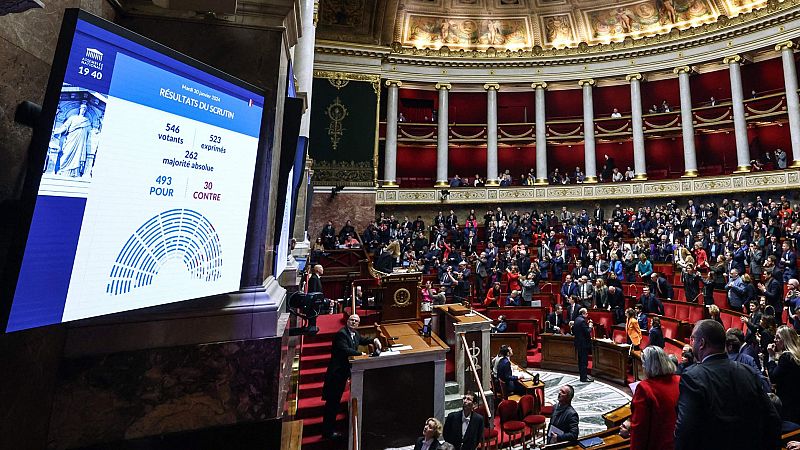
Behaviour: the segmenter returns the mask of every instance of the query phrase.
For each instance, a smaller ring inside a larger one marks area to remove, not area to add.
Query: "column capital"
[[[500,85],[497,83],[486,83],[488,84],[484,84],[483,86],[485,90],[492,90],[490,89],[498,90],[500,89]]]
[[[673,69],[673,73],[678,74],[685,73],[690,74],[694,71],[693,70],[690,66],[686,65],[688,66],[683,66],[677,67]]]
[[[542,89],[546,89],[547,87],[547,83],[542,81],[539,81],[531,83],[531,88],[537,89],[541,88]]]
[[[388,79],[385,81],[385,85],[388,86],[395,85],[398,87],[402,86],[402,81],[396,80],[392,80]]]
[[[597,82],[593,79],[582,79],[578,81],[578,85],[582,87],[585,85],[594,86],[596,83]]]
[[[789,50],[793,50],[798,47],[797,44],[792,41],[786,41],[776,45],[775,48],[776,51]]]
[[[625,76],[626,81],[630,82],[634,80],[643,81],[644,79],[643,75],[640,73],[633,73]]]
[[[726,57],[723,59],[723,63],[727,65],[737,63],[739,64],[744,63],[744,59],[742,55],[738,54],[734,54]]]
[[[452,85],[449,83],[437,83],[434,87],[438,90],[445,89],[449,91],[451,88],[452,90]]]

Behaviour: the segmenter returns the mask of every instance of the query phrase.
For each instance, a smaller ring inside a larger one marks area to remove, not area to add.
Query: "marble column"
[[[486,186],[499,186],[498,171],[497,127],[497,92],[500,88],[499,84],[493,83],[484,84],[484,87],[487,91],[487,165]]]
[[[785,96],[786,96],[792,151],[792,161],[789,166],[795,168],[800,167],[800,100],[798,97],[798,86],[796,66],[793,53],[797,45],[791,41],[786,42],[776,45],[775,50],[781,52],[785,85]]]
[[[734,55],[724,58],[723,63],[728,65],[731,87],[731,92],[737,159],[737,167],[734,173],[746,173],[750,171],[750,156],[744,102],[744,97],[741,79],[741,65],[743,58],[739,55]]]
[[[530,86],[535,89],[535,138],[536,160],[536,176],[535,185],[548,185],[547,153],[546,132],[545,90],[548,84],[544,82],[534,82]]]
[[[584,135],[585,179],[585,183],[597,183],[597,177],[595,147],[594,118],[592,89],[596,82],[592,79],[578,80],[578,84],[582,87],[583,93],[583,119]]]
[[[438,83],[434,86],[439,91],[438,96],[439,100],[438,111],[437,150],[437,176],[436,187],[444,187],[449,186],[448,177],[448,137],[449,133],[448,116],[448,100],[449,90],[453,87],[448,83]]]
[[[300,96],[305,95],[306,107],[301,120],[299,140],[305,147],[307,157],[308,140],[310,124],[313,78],[314,52],[314,46],[316,30],[316,22],[319,0],[301,0],[301,16],[302,34],[294,48],[293,63],[293,69],[296,80],[297,90]],[[309,177],[308,167],[304,167],[305,172],[301,177],[301,183],[298,191],[295,224],[292,234],[297,243],[292,255],[306,256],[299,251],[310,249],[310,244],[307,239],[306,226],[306,218],[307,202],[309,198],[308,185],[307,181]]]
[[[630,82],[631,97],[632,130],[635,180],[647,180],[646,163],[645,145],[643,125],[643,115],[641,99],[641,83],[643,76],[639,73],[635,73],[626,76],[626,80]]]
[[[395,80],[386,80],[385,84],[388,88],[386,131],[384,167],[384,178],[383,187],[397,187],[396,176],[397,150],[398,112],[398,92],[402,82]]]
[[[680,107],[685,171],[683,177],[687,178],[696,177],[698,176],[697,168],[694,131],[693,123],[691,93],[689,76],[692,70],[689,66],[683,66],[674,69],[674,73],[678,74],[680,93]]]

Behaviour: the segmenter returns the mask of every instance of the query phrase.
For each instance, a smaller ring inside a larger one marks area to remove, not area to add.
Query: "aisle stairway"
[[[326,440],[322,438],[322,421],[324,402],[321,398],[323,382],[331,354],[331,345],[334,334],[345,324],[342,315],[319,316],[317,323],[320,330],[316,336],[304,336],[301,350],[299,387],[297,419],[303,419],[303,432],[302,449],[345,449],[347,445],[347,440],[335,441]],[[336,427],[337,431],[347,437],[347,401],[349,397],[349,384],[348,389],[344,392]]]

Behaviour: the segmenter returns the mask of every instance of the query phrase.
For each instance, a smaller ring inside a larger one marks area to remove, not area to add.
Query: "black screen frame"
[[[25,174],[16,216],[8,220],[12,235],[9,241],[5,263],[0,281],[0,334],[8,334],[6,330],[27,244],[40,185],[43,174],[41,170],[47,156],[47,148],[56,114],[73,42],[79,20],[104,29],[128,40],[250,91],[261,96],[266,104],[270,90],[251,84],[200,61],[114,23],[77,8],[66,8],[64,14],[40,114],[36,121],[27,153]],[[265,145],[269,145],[269,136],[265,136],[267,104],[262,106],[262,117],[256,150],[258,160]],[[255,166],[251,194],[251,203],[256,194],[256,176],[258,172]],[[143,309],[126,311],[93,317],[82,320],[129,313]],[[172,306],[195,298],[189,298],[165,304]],[[254,214],[250,212],[246,230],[250,229]],[[247,260],[242,260],[241,274],[246,270]],[[142,309],[161,308],[163,304]],[[58,326],[66,322],[46,326]],[[253,236],[247,236],[248,241]]]

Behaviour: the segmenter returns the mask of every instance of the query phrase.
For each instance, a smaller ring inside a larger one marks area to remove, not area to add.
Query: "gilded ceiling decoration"
[[[344,42],[385,45],[394,48],[438,49],[445,47],[452,51],[528,51],[536,48],[553,49],[620,42],[628,38],[633,40],[662,35],[729,19],[767,5],[767,0],[642,0],[611,2],[603,0],[322,0],[320,26],[317,33],[319,38]]]

